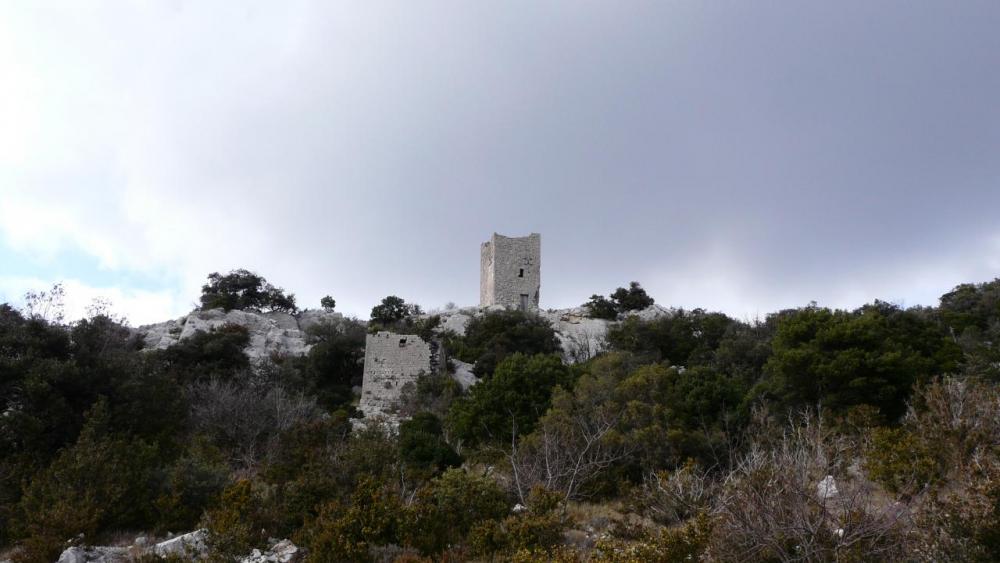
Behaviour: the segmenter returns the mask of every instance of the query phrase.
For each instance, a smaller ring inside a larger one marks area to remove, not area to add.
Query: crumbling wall
[[[410,382],[415,383],[420,374],[428,374],[432,372],[435,357],[431,345],[416,335],[404,335],[387,332],[366,335],[366,343],[363,384],[359,408],[367,418],[377,415],[392,416],[396,410],[403,386]]]
[[[522,295],[527,296],[527,309],[538,309],[540,294],[540,234],[533,233],[526,237],[507,237],[494,233],[489,241],[481,245],[481,274],[480,307],[500,306],[517,309],[522,307]]]

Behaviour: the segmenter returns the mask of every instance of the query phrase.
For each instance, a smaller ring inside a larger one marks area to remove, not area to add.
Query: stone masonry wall
[[[489,241],[482,244],[481,251],[481,307],[500,306],[511,308],[521,308],[521,295],[528,295],[528,309],[539,308],[540,286],[540,264],[541,260],[540,235],[535,232],[526,237],[507,237],[494,233]]]
[[[395,411],[403,386],[410,382],[415,383],[421,373],[431,373],[433,357],[431,346],[417,335],[403,335],[385,332],[367,335],[365,352],[364,375],[361,398],[359,407],[366,417],[377,415],[390,415]]]

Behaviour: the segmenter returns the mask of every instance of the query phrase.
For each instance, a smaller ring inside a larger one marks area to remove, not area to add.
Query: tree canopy
[[[235,309],[255,309],[267,312],[284,312],[293,313],[297,311],[294,294],[287,294],[280,288],[274,286],[256,273],[243,269],[238,269],[223,275],[216,272],[208,275],[208,282],[202,288],[201,304],[203,309],[220,308],[227,311]]]

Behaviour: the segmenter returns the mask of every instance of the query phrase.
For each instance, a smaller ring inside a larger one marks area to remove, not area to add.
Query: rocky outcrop
[[[306,340],[306,332],[310,327],[323,323],[340,321],[344,317],[339,313],[322,310],[307,310],[295,315],[280,312],[266,313],[254,311],[212,309],[208,310],[196,310],[181,318],[156,324],[139,327],[136,332],[144,338],[146,349],[164,349],[201,331],[208,331],[229,324],[239,325],[247,329],[250,339],[245,353],[253,360],[263,359],[275,354],[301,355],[308,353],[310,346]]]
[[[153,545],[153,552],[161,557],[174,556],[188,557],[192,558],[203,555],[207,552],[207,545],[208,531],[204,529],[200,529]]]

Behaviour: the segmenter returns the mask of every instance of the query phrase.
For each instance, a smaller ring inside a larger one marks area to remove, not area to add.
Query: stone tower
[[[539,309],[540,277],[540,234],[533,233],[526,237],[507,237],[494,233],[489,241],[481,244],[481,274],[480,307],[500,306],[526,311]]]

